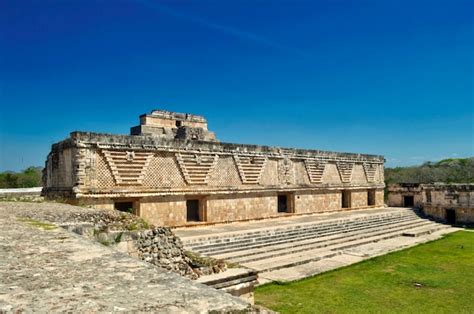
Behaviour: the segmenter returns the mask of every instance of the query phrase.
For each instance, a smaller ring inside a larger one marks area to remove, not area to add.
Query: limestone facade
[[[421,208],[423,203],[423,197],[421,184],[413,183],[403,183],[399,184],[389,184],[387,198],[388,196],[388,206],[397,207],[416,207]]]
[[[392,184],[388,186],[388,206],[416,207],[421,208],[426,215],[449,223],[458,224],[474,224],[474,184]],[[413,197],[413,205],[406,204],[407,200],[412,204],[411,199]]]
[[[383,156],[236,144],[220,143],[207,128],[207,121],[201,116],[158,111],[140,117],[140,126],[131,129],[131,135],[115,135],[84,132],[72,132],[70,137],[52,146],[52,150],[47,159],[43,176],[44,186],[43,193],[46,197],[67,199],[71,202],[103,208],[129,209],[155,225],[178,226],[203,223],[215,223],[350,209],[383,206],[384,160]]]

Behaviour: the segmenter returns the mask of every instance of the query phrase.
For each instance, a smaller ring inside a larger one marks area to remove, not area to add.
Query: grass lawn
[[[256,303],[282,313],[384,313],[388,312],[407,313],[474,313],[474,232],[461,231],[447,235],[441,239],[401,251],[392,253],[361,262],[357,264],[298,281],[282,284],[269,284],[257,288],[255,292]]]

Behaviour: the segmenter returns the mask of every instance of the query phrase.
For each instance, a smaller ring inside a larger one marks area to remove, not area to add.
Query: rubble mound
[[[192,269],[193,262],[186,254],[182,242],[169,228],[163,227],[156,227],[156,228],[139,232],[136,244],[139,256],[142,260],[192,279],[196,279],[200,276]]]

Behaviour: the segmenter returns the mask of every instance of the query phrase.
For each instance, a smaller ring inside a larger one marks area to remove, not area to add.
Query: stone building
[[[178,226],[203,223],[215,223],[255,219],[382,206],[384,205],[384,156],[223,143],[218,142],[214,134],[208,130],[206,119],[201,116],[156,110],[140,117],[140,125],[131,129],[131,135],[116,135],[85,132],[72,132],[70,137],[54,145],[47,159],[43,177],[44,184],[43,193],[46,197],[67,199],[72,203],[90,205],[100,208],[130,210],[156,225]]]
[[[387,201],[388,206],[399,207],[414,207],[421,208],[423,203],[423,196],[422,191],[421,184],[417,183],[402,183],[400,184],[389,184],[387,190],[388,188],[388,203]]]
[[[474,224],[474,184],[444,184],[440,183],[432,184],[416,184],[407,183],[403,184],[390,184],[388,187],[388,206],[417,207],[423,210],[425,215],[453,224]]]

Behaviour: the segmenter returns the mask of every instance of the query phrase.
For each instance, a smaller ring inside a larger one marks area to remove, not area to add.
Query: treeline
[[[42,186],[42,179],[41,181],[42,173],[42,167],[30,167],[21,172],[14,172],[8,171],[0,173],[0,188],[21,188],[38,187]]]
[[[426,162],[419,166],[406,167],[386,168],[385,171],[385,180],[386,184],[395,183],[432,183],[436,182],[453,183],[474,183],[474,157],[469,158],[457,159],[447,159],[436,162]]]

